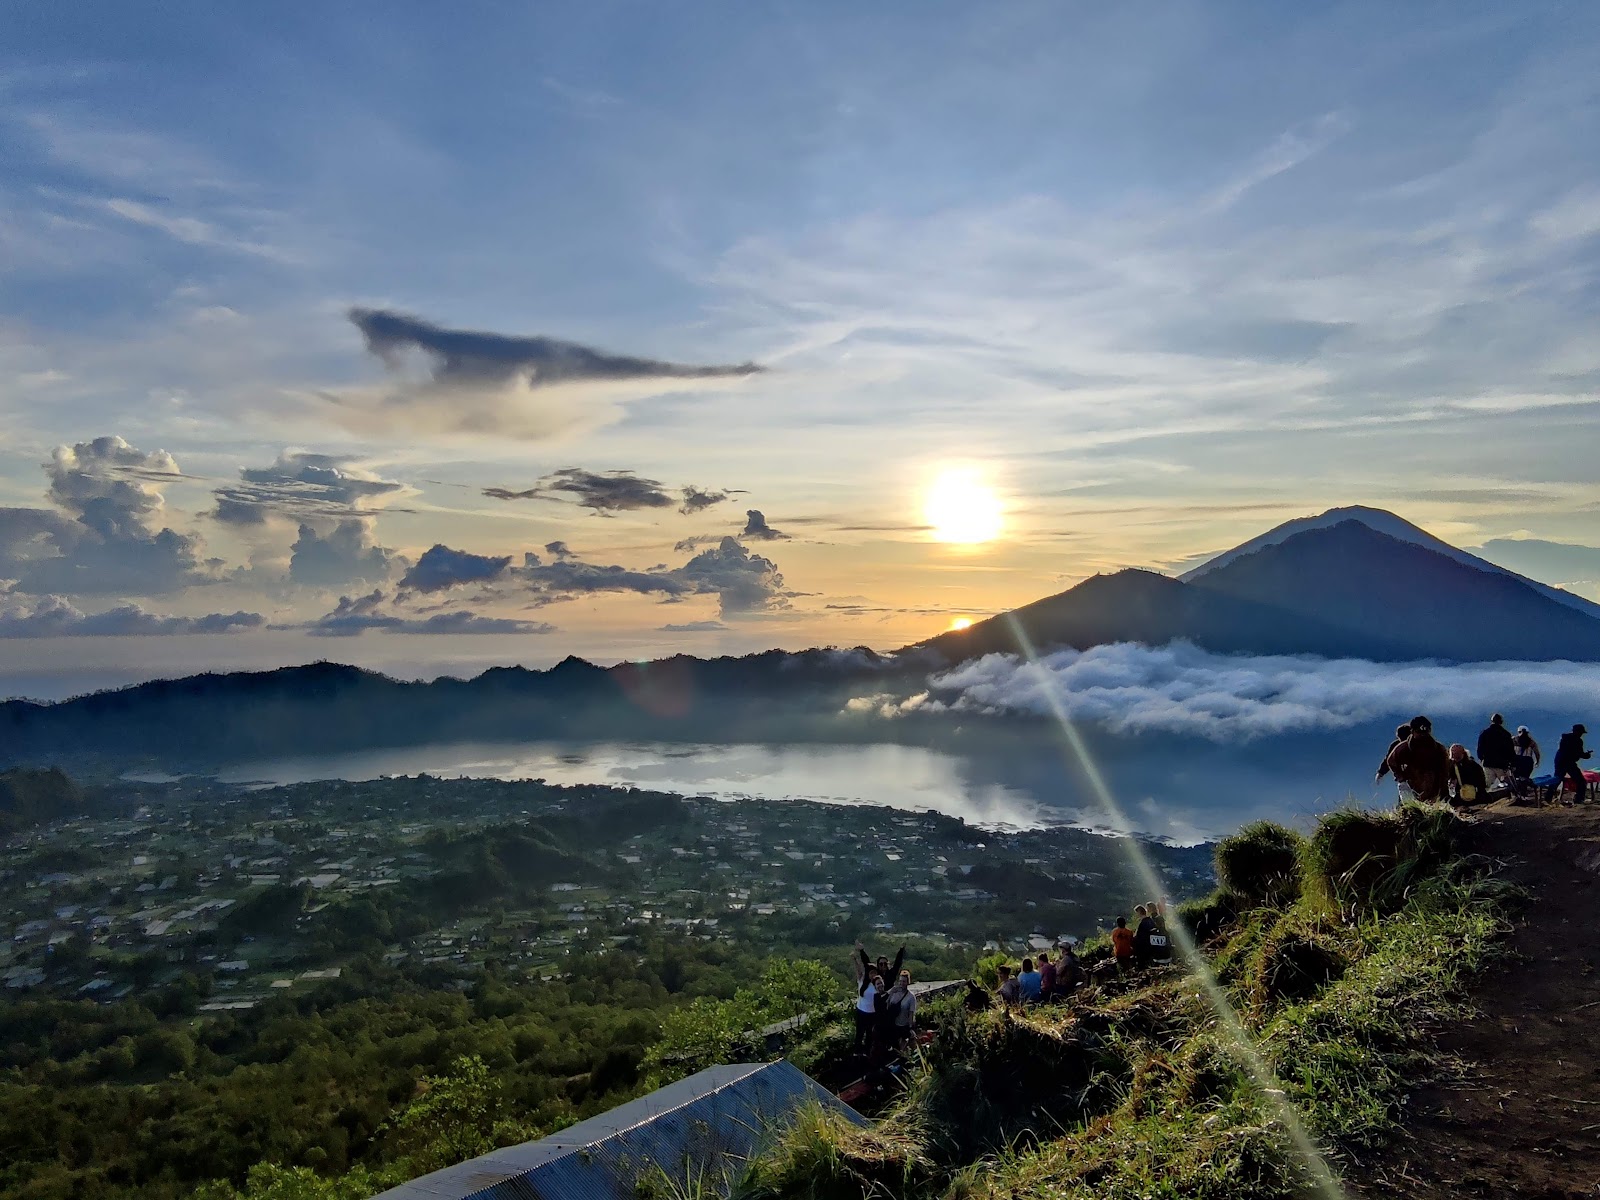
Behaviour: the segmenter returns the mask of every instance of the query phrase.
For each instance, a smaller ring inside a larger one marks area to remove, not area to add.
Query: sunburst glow
[[[951,631],[959,631],[969,629],[973,624],[973,618],[966,616],[957,616],[951,620],[949,627]]]
[[[992,541],[1000,531],[1002,523],[1002,506],[998,495],[974,470],[952,469],[942,473],[933,481],[924,498],[924,515],[935,539],[945,543],[970,544]]]

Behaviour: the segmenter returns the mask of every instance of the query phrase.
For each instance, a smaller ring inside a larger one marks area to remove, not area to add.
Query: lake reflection
[[[710,745],[529,743],[515,746],[462,744],[436,745],[249,763],[219,772],[221,780],[238,783],[284,784],[325,779],[362,780],[394,775],[519,779],[541,778],[552,784],[588,783],[627,786],[719,798],[805,799],[840,804],[876,804],[917,811],[932,810],[990,828],[1031,828],[1073,822],[1071,813],[1048,809],[1025,791],[977,778],[968,759],[927,748],[897,745]]]

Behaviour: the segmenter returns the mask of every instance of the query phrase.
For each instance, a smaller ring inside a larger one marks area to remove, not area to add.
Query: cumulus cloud
[[[135,604],[125,604],[100,613],[85,613],[60,596],[43,596],[30,603],[12,603],[0,608],[0,639],[96,636],[148,636],[229,633],[258,628],[264,624],[261,614],[249,612],[215,613],[198,616],[171,616],[152,613]]]
[[[511,562],[511,556],[491,557],[454,549],[441,544],[435,544],[422,554],[402,578],[399,585],[402,590],[430,593],[464,584],[490,582],[502,576]]]
[[[355,518],[407,491],[403,484],[381,478],[349,457],[303,452],[285,452],[269,467],[241,469],[239,482],[215,488],[216,508],[212,514],[220,522],[243,526],[259,525],[276,515],[300,522],[310,519],[339,520]]]
[[[1048,655],[1035,665],[1010,655],[989,655],[930,677],[927,691],[904,698],[885,693],[852,698],[848,710],[890,718],[917,711],[1052,716],[1056,701],[1071,719],[1094,722],[1120,734],[1169,733],[1197,736],[1224,742],[1323,729],[1347,728],[1381,718],[1406,717],[1418,712],[1480,721],[1492,710],[1587,710],[1600,687],[1600,664],[1578,663],[1376,664],[1358,660],[1328,660],[1283,656],[1235,657],[1212,654],[1182,643],[1156,648],[1124,643]]]
[[[670,573],[697,592],[718,595],[722,617],[745,615],[786,608],[790,594],[774,562],[750,551],[732,537],[725,537],[717,547],[702,551]]]
[[[202,559],[200,539],[157,524],[164,505],[161,486],[182,476],[172,456],[163,450],[144,452],[115,435],[57,448],[44,468],[49,482],[47,495],[57,509],[0,508],[0,578],[14,579],[18,590],[35,594],[168,594],[195,584],[215,582],[220,562]]]
[[[357,519],[342,520],[327,533],[321,532],[311,524],[301,524],[291,552],[289,575],[294,582],[313,587],[339,587],[386,580],[396,564],[392,552],[371,542],[369,522]]]
[[[790,535],[769,526],[762,511],[757,509],[749,509],[746,513],[746,524],[739,536],[744,539],[757,540],[788,540]]]
[[[341,596],[333,611],[301,627],[314,636],[333,637],[358,636],[369,631],[397,634],[426,635],[490,634],[537,635],[554,632],[556,627],[548,623],[488,616],[464,609],[438,613],[425,617],[404,616],[385,607],[386,595],[379,589],[359,597]]]
[[[516,490],[500,487],[483,488],[483,496],[508,501],[538,499],[566,500],[605,516],[624,511],[675,507],[685,515],[696,513],[728,499],[732,491],[714,491],[691,485],[679,489],[676,499],[661,481],[641,476],[630,470],[596,472],[581,468],[562,468],[539,480],[531,488]]]

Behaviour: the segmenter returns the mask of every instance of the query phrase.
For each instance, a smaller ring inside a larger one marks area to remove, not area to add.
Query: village
[[[565,958],[655,936],[840,956],[858,936],[967,962],[978,949],[1027,950],[1094,933],[1142,898],[1117,841],[1076,829],[983,830],[937,814],[797,801],[725,801],[617,788],[423,777],[263,788],[196,778],[109,782],[96,786],[92,813],[15,833],[0,855],[0,993],[111,1001],[167,988],[184,1011],[221,1012],[252,1009],[272,997],[336,980],[352,961],[370,958],[469,980],[489,964],[529,978],[560,978]],[[1174,897],[1196,894],[1210,886],[1210,849],[1145,844]]]

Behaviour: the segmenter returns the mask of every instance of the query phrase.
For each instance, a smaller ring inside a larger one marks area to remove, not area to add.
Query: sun
[[[1002,506],[998,496],[974,470],[952,469],[943,472],[933,481],[924,498],[924,516],[935,540],[946,543],[969,544],[988,542],[998,535],[1002,522]]]
[[[974,622],[972,617],[966,616],[957,616],[951,620],[949,627],[950,631],[962,631],[971,627]]]

